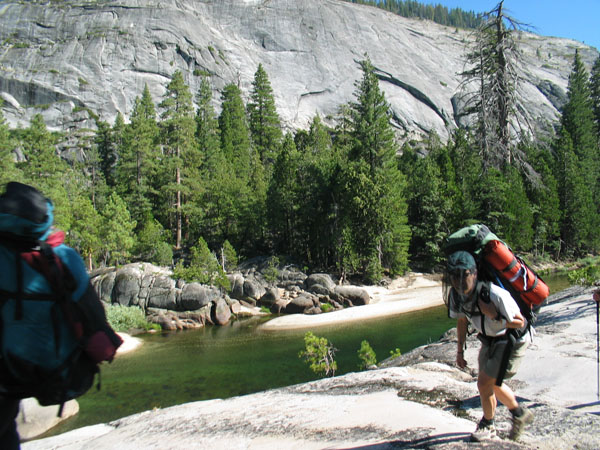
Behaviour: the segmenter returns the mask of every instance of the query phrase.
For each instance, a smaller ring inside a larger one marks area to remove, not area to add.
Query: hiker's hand
[[[600,303],[600,289],[597,289],[593,294],[593,300],[599,303]]]
[[[467,363],[465,359],[464,358],[464,354],[461,352],[457,352],[456,361],[457,366],[462,369],[464,369],[466,366],[467,368]]]
[[[491,302],[487,303],[483,302],[480,298],[478,301],[480,310],[482,314],[493,320],[497,317],[498,312],[495,306]]]

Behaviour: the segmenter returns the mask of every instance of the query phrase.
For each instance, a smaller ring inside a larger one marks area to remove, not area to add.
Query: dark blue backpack
[[[0,197],[0,317],[0,395],[19,398],[36,397],[41,405],[62,404],[83,394],[92,386],[101,361],[111,360],[122,341],[107,323],[102,305],[91,286],[82,260],[75,250],[63,244],[64,232],[50,234],[53,205],[33,188],[17,183],[9,183],[5,194]]]

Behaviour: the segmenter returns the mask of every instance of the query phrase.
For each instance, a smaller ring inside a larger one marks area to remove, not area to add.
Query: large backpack
[[[478,224],[463,228],[448,236],[444,248],[444,252],[449,255],[456,251],[463,250],[472,254],[477,264],[478,282],[478,289],[482,289],[483,295],[489,295],[490,288],[489,283],[493,283],[503,288],[509,292],[517,304],[521,313],[527,321],[527,327],[522,330],[510,329],[507,334],[508,341],[502,361],[496,384],[500,386],[505,375],[511,348],[523,335],[531,331],[531,327],[535,324],[540,307],[549,294],[549,288],[539,275],[532,269],[502,241],[483,224]],[[449,302],[449,295],[445,292],[444,301]]]
[[[523,259],[513,253],[509,246],[501,240],[483,224],[476,224],[459,230],[449,236],[446,240],[444,250],[447,255],[459,250],[467,251],[473,255],[477,263],[478,279],[482,281],[489,281],[509,291],[520,308],[521,312],[532,326],[535,321],[540,306],[549,294],[549,288],[540,276],[525,263]]]
[[[63,244],[64,232],[49,234],[52,221],[52,203],[47,201],[44,216],[33,217],[30,211],[19,211],[31,206],[30,197],[42,194],[24,185],[9,183],[7,193],[21,200],[17,203],[6,200],[5,196],[0,196],[0,270],[2,274],[0,285],[0,395],[17,398],[36,397],[41,405],[60,404],[84,394],[93,385],[99,362],[112,360],[122,340],[108,325],[102,305],[90,284],[82,260],[74,250]],[[37,208],[40,202],[33,201]]]

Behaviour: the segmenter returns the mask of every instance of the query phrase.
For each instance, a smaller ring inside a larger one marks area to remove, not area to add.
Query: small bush
[[[337,363],[334,359],[335,353],[337,351],[326,338],[316,336],[311,332],[307,332],[304,337],[305,349],[299,352],[298,356],[310,365],[310,369],[316,374],[320,376],[334,376],[335,372],[337,369]]]
[[[275,283],[279,276],[279,271],[278,267],[280,262],[278,257],[274,256],[269,259],[267,268],[263,271],[263,275],[266,281],[270,283]]]
[[[321,311],[325,313],[330,312],[333,308],[333,306],[331,304],[327,303],[322,303],[320,306]]]
[[[363,370],[369,367],[377,364],[377,361],[375,352],[366,339],[361,342],[361,346],[357,353],[360,361],[359,364],[359,369]]]
[[[401,356],[402,354],[401,350],[398,348],[395,349],[390,351],[390,357],[395,358]]]
[[[129,307],[116,304],[107,305],[106,312],[107,319],[113,330],[121,332],[127,332],[133,329],[140,329],[145,330],[156,329],[161,330],[159,325],[148,322],[144,313],[141,308],[134,306]]]
[[[575,285],[590,286],[594,285],[596,281],[600,280],[600,266],[593,265],[574,270],[569,272],[568,277],[570,284]]]

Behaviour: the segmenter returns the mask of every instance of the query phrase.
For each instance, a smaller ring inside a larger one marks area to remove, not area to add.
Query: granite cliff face
[[[406,19],[375,8],[333,0],[95,0],[60,1],[4,1],[0,3],[0,93],[4,100],[3,113],[11,126],[26,126],[34,114],[41,113],[51,129],[95,128],[93,113],[112,124],[118,111],[128,118],[136,98],[147,83],[156,103],[160,101],[173,72],[181,69],[192,93],[197,93],[202,74],[208,74],[215,91],[215,107],[219,107],[219,91],[228,83],[237,82],[247,96],[258,64],[262,62],[272,84],[279,113],[285,128],[306,128],[316,112],[324,118],[335,115],[339,106],[354,99],[355,81],[361,77],[359,62],[367,53],[376,68],[393,111],[393,120],[401,138],[434,130],[444,139],[457,124],[457,94],[466,43],[471,36],[468,31],[445,27],[426,21]],[[598,54],[597,50],[575,41],[521,33],[520,50],[526,64],[521,74],[524,81],[518,91],[530,119],[538,124],[554,121],[564,100],[573,56],[577,48],[588,68]]]

